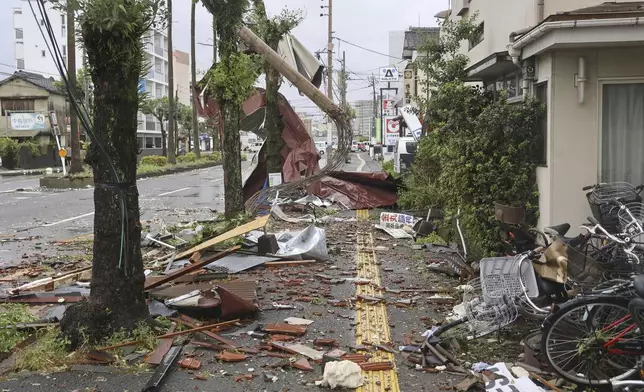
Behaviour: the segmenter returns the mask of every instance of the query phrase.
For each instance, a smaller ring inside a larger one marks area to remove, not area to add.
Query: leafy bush
[[[0,138],[0,157],[2,160],[3,166],[9,169],[12,169],[16,167],[18,162],[18,154],[20,147],[19,143],[16,140],[8,138]]]
[[[20,148],[25,147],[29,149],[30,153],[34,156],[39,156],[44,155],[44,153],[43,149],[40,144],[38,144],[35,140],[31,139],[29,139],[19,144]]]
[[[241,159],[242,161],[246,161],[247,159],[247,155],[246,153],[242,153],[241,155]]]
[[[164,166],[168,164],[168,162],[167,157],[163,156],[160,156],[153,155],[149,156],[146,156],[141,159],[141,164],[145,165],[158,166]]]
[[[388,160],[390,161],[383,162],[381,166],[383,171],[387,173],[392,176],[395,176],[396,173],[394,171],[394,161],[392,160]]]
[[[9,326],[13,326],[19,323],[24,323],[31,322],[37,319],[37,317],[33,316],[28,310],[27,306],[23,304],[3,304],[0,310],[0,327],[4,327],[0,329],[0,352],[6,352],[13,348],[18,343],[25,339],[30,334],[26,331],[22,331],[12,328],[4,328]]]
[[[178,162],[181,163],[195,162],[197,160],[196,155],[194,152],[189,152],[185,154],[178,156],[177,159]]]
[[[220,152],[216,151],[214,151],[210,154],[204,154],[203,158],[209,161],[218,162],[222,161],[221,160],[221,156]]]
[[[424,102],[421,109],[430,131],[420,140],[411,174],[406,181],[406,188],[400,193],[398,203],[402,206],[416,209],[441,208],[450,214],[461,208],[461,221],[470,250],[470,254],[475,257],[497,253],[503,249],[494,224],[494,202],[526,208],[526,224],[534,226],[538,217],[538,194],[536,182],[536,161],[538,147],[542,142],[537,125],[543,110],[540,104],[531,100],[509,105],[502,92],[500,99],[496,99],[481,89],[466,85],[463,75],[466,62],[462,62],[462,56],[454,50],[471,30],[469,25],[460,22],[447,29],[440,42],[431,44],[427,49],[431,54],[424,65],[426,74],[433,75],[435,83],[429,100]]]

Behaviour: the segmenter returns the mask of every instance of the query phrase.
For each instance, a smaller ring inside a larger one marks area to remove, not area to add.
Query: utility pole
[[[194,99],[196,96],[195,92],[196,84],[196,35],[195,28],[196,0],[191,0],[191,61],[191,92],[190,96],[193,98],[191,103],[192,113],[192,129],[194,144],[194,151],[198,160],[200,157],[199,134],[197,116],[198,116],[196,103]],[[216,52],[216,45],[213,43],[215,50]]]
[[[168,152],[168,162],[174,164],[176,163],[175,126],[174,127],[175,111],[174,82],[173,67],[173,62],[174,58],[173,51],[173,46],[172,33],[173,29],[172,10],[172,0],[167,0],[168,14],[168,62],[168,83],[169,87],[168,102]]]
[[[346,60],[345,51],[343,51],[342,56],[341,80],[341,105],[342,109],[346,109],[347,101],[346,103],[347,87],[348,77],[346,73]]]
[[[374,141],[376,140],[376,136],[377,128],[376,123],[378,115],[377,98],[376,93],[376,89],[375,76],[372,72],[372,75],[370,79],[370,83],[373,90],[373,108],[372,137]]]
[[[80,150],[80,141],[78,123],[78,114],[75,108],[71,103],[77,91],[76,58],[76,45],[74,11],[72,4],[68,4],[66,12],[67,24],[67,62],[68,78],[72,93],[69,97],[71,109],[70,114],[71,144],[71,155],[70,174],[81,172],[83,171]]]

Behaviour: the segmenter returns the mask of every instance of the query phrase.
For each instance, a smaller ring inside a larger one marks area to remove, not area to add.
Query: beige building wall
[[[185,105],[190,105],[190,88],[191,80],[190,57],[189,53],[175,50],[173,54],[174,76],[174,87],[173,92],[178,90],[178,102],[179,102]]]
[[[578,225],[590,212],[582,187],[598,182],[601,162],[601,120],[602,104],[601,87],[605,83],[644,82],[644,48],[599,48],[595,49],[555,51],[539,60],[539,78],[548,77],[550,98],[549,111],[550,115],[548,137],[548,168],[539,168],[538,173],[541,205],[542,209],[541,226],[569,221],[573,226],[574,231],[578,232]],[[578,71],[579,56],[585,57],[587,76],[585,98],[582,104],[578,103],[577,89],[574,84],[574,76]],[[548,56],[551,60],[550,75],[545,76],[548,72]]]
[[[571,11],[577,9],[600,5],[605,2],[609,2],[609,0],[548,0],[544,0],[544,13],[546,16],[560,12],[564,12]],[[610,0],[612,2],[621,3],[636,2],[641,0]]]

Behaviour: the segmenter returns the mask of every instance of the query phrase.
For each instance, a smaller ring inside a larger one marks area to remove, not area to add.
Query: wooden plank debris
[[[222,242],[247,233],[253,230],[256,230],[264,227],[267,223],[270,215],[266,215],[238,227],[200,244],[177,255],[176,258],[181,259],[192,255],[193,253],[207,249]]]
[[[189,265],[167,276],[162,279],[156,281],[145,286],[144,290],[146,291],[162,285],[184,275],[202,268],[207,265],[241,248],[239,246],[235,246],[223,251],[215,254],[197,263]]]
[[[172,346],[173,338],[169,336],[169,338],[160,339],[158,344],[154,351],[147,355],[145,359],[145,362],[152,365],[159,365],[165,356]],[[173,322],[168,330],[168,333],[173,333],[175,329],[177,324]]]

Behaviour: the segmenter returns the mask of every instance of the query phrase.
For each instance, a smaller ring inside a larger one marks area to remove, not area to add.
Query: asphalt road
[[[56,251],[43,244],[89,233],[93,231],[93,188],[56,191],[39,189],[39,176],[0,177],[0,268],[11,266],[21,261],[22,255],[31,253],[35,249],[46,255]],[[159,177],[137,180],[142,220],[149,225],[151,231],[159,230],[165,225],[171,225],[179,222],[212,218],[213,211],[222,211],[224,206],[223,193],[223,175],[222,166]],[[351,161],[342,168],[347,171],[373,171],[380,170],[380,165],[372,160],[367,153],[350,153]],[[18,241],[2,242],[6,238],[26,238]],[[243,162],[242,170],[249,168],[250,162]]]

